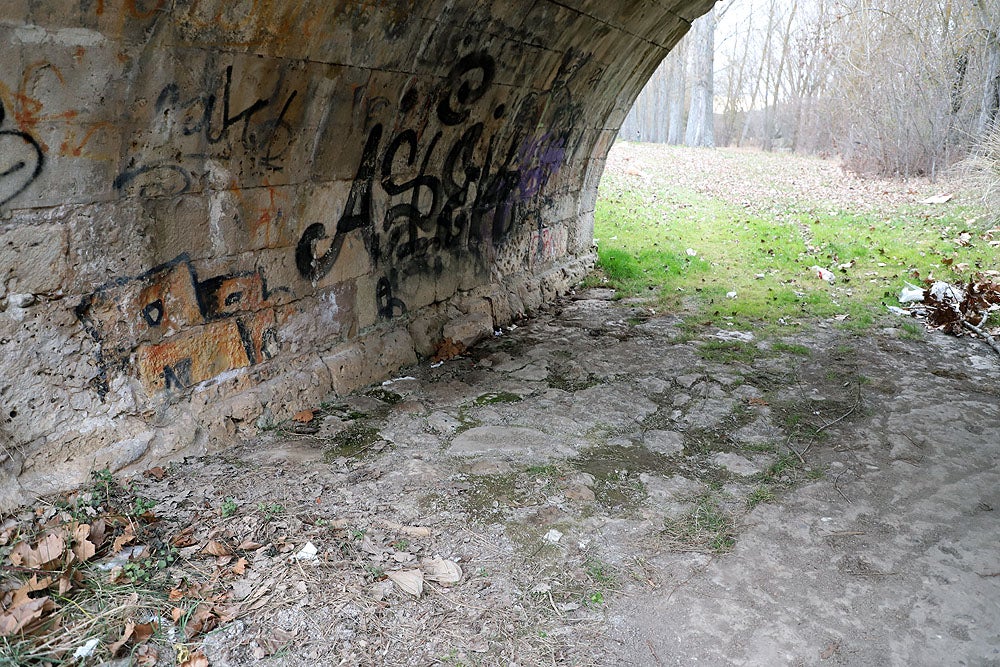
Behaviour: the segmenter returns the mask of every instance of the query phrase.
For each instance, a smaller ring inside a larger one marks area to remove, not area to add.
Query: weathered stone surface
[[[762,472],[767,469],[773,459],[772,457],[760,457],[748,458],[733,452],[718,452],[711,459],[713,463],[735,474],[743,476],[749,476]]]
[[[558,456],[571,456],[574,450],[556,438],[536,429],[519,427],[483,426],[470,429],[456,436],[448,450],[451,454],[461,456],[474,456],[485,455],[506,457],[511,459],[531,461],[546,460]]]
[[[35,480],[44,478],[37,466],[62,465],[56,486],[83,482],[97,452],[161,427],[149,414],[187,424],[130,463],[127,455],[109,455],[108,466],[136,466],[225,436],[298,408],[305,399],[358,386],[432,351],[445,335],[467,343],[567,291],[593,263],[592,222],[598,182],[616,129],[649,74],[711,0],[633,0],[606,6],[595,2],[440,0],[419,3],[336,0],[326,3],[200,1],[189,3],[15,1],[0,7],[0,114],[0,321],[4,397],[15,414],[9,430]],[[256,394],[239,407],[215,405],[242,391]],[[310,377],[305,394],[295,384]],[[314,372],[319,357],[329,370]]]
[[[677,431],[654,430],[649,430],[643,436],[643,444],[651,451],[669,455],[678,454],[683,451],[683,435]]]

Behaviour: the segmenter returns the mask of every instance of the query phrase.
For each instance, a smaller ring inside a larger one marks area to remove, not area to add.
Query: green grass
[[[670,518],[665,520],[663,533],[667,540],[668,547],[675,551],[687,551],[709,553],[726,553],[735,546],[736,526],[735,517],[723,508],[714,496],[706,493],[698,499],[694,508],[686,515],[677,519]]]
[[[841,316],[838,325],[861,334],[889,318],[883,303],[894,304],[904,281],[917,282],[929,277],[960,283],[968,280],[969,273],[955,273],[953,266],[994,268],[996,251],[983,242],[963,248],[952,241],[965,227],[969,211],[955,206],[930,219],[920,207],[900,207],[892,216],[834,211],[821,203],[801,202],[792,210],[751,211],[695,192],[648,181],[644,184],[606,175],[595,214],[595,235],[598,245],[598,271],[587,283],[612,287],[625,297],[647,295],[662,310],[694,309],[699,323],[741,329],[758,329]],[[816,277],[811,266],[821,266],[835,273],[833,285]]]
[[[706,341],[699,346],[699,354],[704,360],[722,363],[730,363],[737,362],[751,365],[760,353],[757,347],[751,343],[733,340]]]

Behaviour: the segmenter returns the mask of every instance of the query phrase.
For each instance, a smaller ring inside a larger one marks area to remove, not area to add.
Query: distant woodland
[[[846,167],[860,173],[906,176],[933,176],[987,143],[1000,143],[1000,0],[722,0],[711,13],[695,22],[690,32],[663,62],[636,101],[620,132],[622,139],[702,146],[755,146],[765,149],[841,156]]]

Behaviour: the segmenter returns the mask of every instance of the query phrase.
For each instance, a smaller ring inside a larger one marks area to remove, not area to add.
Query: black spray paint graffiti
[[[241,171],[263,174],[282,171],[284,162],[290,152],[292,140],[292,128],[286,117],[299,91],[293,90],[286,96],[279,92],[282,86],[280,78],[271,97],[257,99],[239,112],[234,112],[231,106],[233,83],[233,68],[230,64],[215,89],[221,86],[221,101],[218,92],[201,93],[189,98],[182,98],[181,88],[176,83],[168,84],[159,93],[155,106],[156,119],[165,118],[179,125],[179,132],[184,137],[203,137],[208,146],[207,151],[185,153],[182,160],[173,159],[132,162],[114,181],[114,187],[120,191],[134,192],[145,198],[181,194],[191,189],[197,175],[186,160],[199,161],[209,157],[229,160],[234,157],[234,148],[238,145],[249,159]],[[284,100],[278,105],[274,104],[275,100]]]
[[[152,392],[182,390],[232,369],[255,365],[272,357],[278,352],[278,336],[271,297],[287,288],[271,289],[261,271],[233,272],[201,280],[186,254],[182,255],[137,276],[116,279],[85,298],[76,309],[76,315],[97,344],[95,355],[100,371],[93,384],[102,396],[108,392],[109,374],[125,372],[130,365],[136,366],[140,378]]]
[[[0,130],[0,206],[4,206],[27,189],[42,173],[44,162],[44,154],[37,140],[28,133],[16,130]],[[4,125],[6,114],[2,101],[0,101],[0,129]]]
[[[507,238],[513,226],[517,207],[539,195],[564,161],[569,133],[573,126],[572,109],[567,108],[559,130],[536,133],[543,104],[531,94],[516,101],[513,114],[503,102],[485,111],[499,128],[487,139],[486,122],[472,122],[474,106],[491,90],[497,69],[493,58],[482,51],[460,58],[434,101],[433,111],[442,128],[424,141],[425,133],[409,128],[400,130],[386,141],[384,124],[376,123],[369,130],[354,181],[332,236],[323,223],[312,224],[303,232],[296,249],[296,264],[301,276],[315,282],[327,275],[336,263],[348,233],[358,229],[374,264],[383,263],[389,270],[377,285],[378,315],[389,319],[405,312],[405,304],[392,296],[394,285],[411,272],[442,272],[441,252],[471,253],[480,257]],[[418,94],[412,89],[404,95],[399,107],[405,114],[419,104]],[[375,196],[386,198],[385,214],[379,221],[373,218]],[[326,250],[319,254],[320,241],[330,241]],[[411,178],[399,178],[402,171]]]

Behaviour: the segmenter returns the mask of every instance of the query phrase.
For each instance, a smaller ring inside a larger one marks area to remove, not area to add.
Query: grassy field
[[[916,284],[932,278],[963,284],[976,272],[998,270],[1000,231],[990,231],[987,216],[957,195],[944,204],[921,204],[928,196],[959,191],[956,182],[860,180],[843,172],[832,161],[735,149],[708,150],[624,143],[613,148],[602,183],[595,218],[595,235],[599,251],[598,271],[589,284],[615,287],[623,297],[645,296],[656,311],[682,311],[692,323],[736,329],[768,329],[802,325],[820,318],[862,332],[890,319],[884,304],[898,305],[897,297],[907,281]],[[823,280],[815,266],[833,273],[833,280]]]

